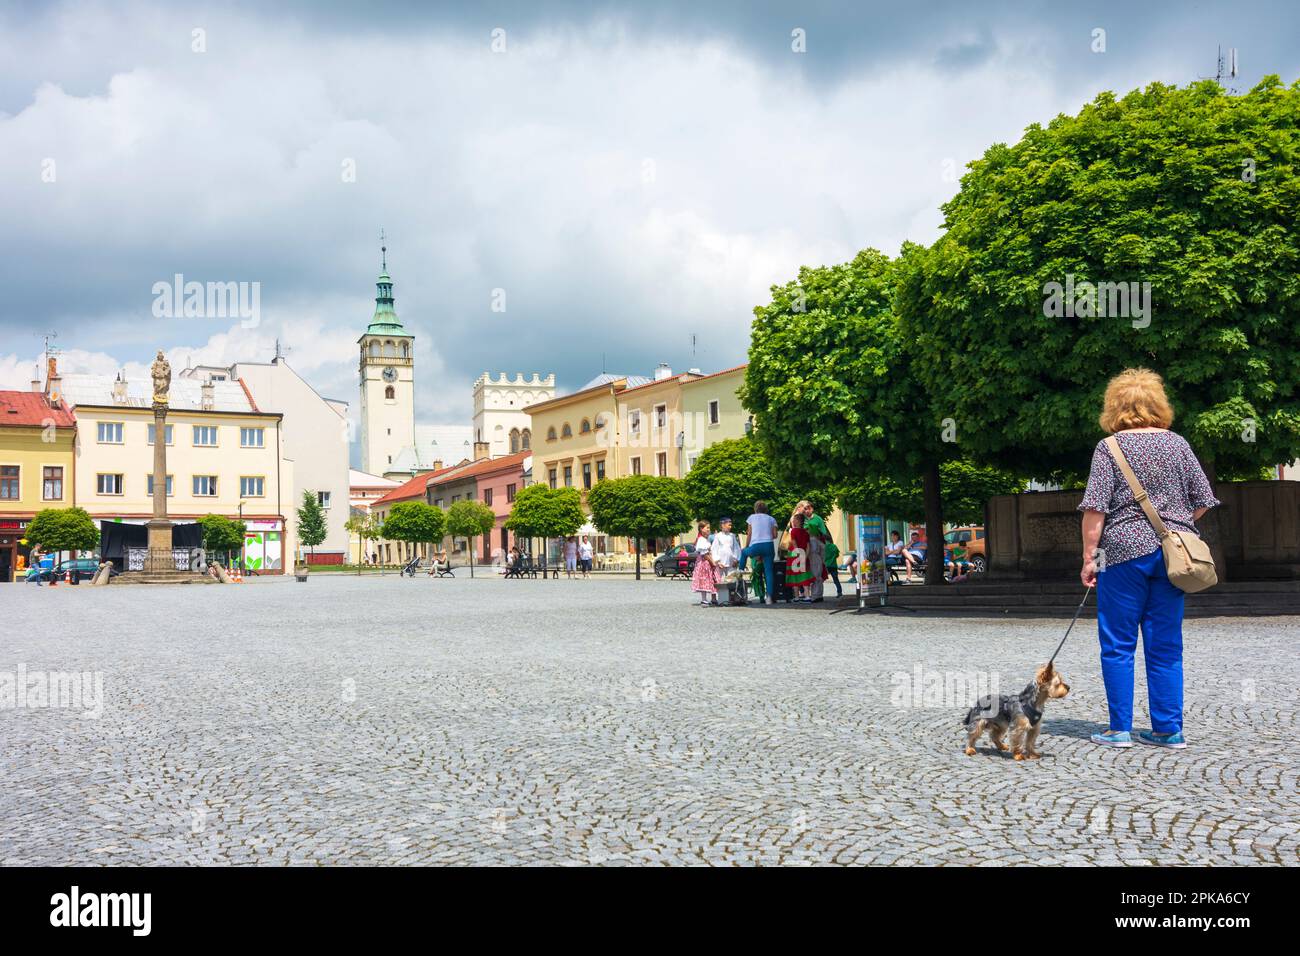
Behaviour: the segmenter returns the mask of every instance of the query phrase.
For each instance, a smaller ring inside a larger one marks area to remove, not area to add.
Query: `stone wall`
[[[1223,503],[1201,522],[1203,532],[1228,580],[1300,579],[1300,481],[1249,481],[1217,483],[1216,495]],[[1079,490],[1038,492],[992,497],[986,507],[988,577],[996,579],[1067,579],[1078,574],[1082,549],[1081,514],[1077,509],[1083,493]]]

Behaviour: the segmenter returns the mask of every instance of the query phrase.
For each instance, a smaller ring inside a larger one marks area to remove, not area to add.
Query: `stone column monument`
[[[156,358],[151,367],[153,388],[152,405],[155,422],[154,457],[153,468],[153,517],[147,524],[150,570],[174,569],[172,562],[172,524],[167,515],[166,478],[166,418],[168,410],[171,370],[162,350],[158,350]]]

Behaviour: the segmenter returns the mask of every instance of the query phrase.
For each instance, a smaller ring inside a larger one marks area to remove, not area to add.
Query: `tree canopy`
[[[923,251],[909,244],[898,263],[872,248],[862,251],[850,263],[801,269],[797,280],[772,288],[772,302],[756,308],[742,399],[757,419],[755,436],[775,471],[789,484],[816,487],[838,486],[868,475],[906,486],[919,476],[924,484],[928,535],[940,538],[943,524],[939,464],[962,453],[950,435],[954,408],[935,401],[933,392],[917,386],[912,347],[893,308],[897,276],[904,263]],[[942,581],[942,567],[927,568],[927,580]]]
[[[36,512],[23,534],[30,545],[38,545],[47,551],[95,550],[100,544],[100,533],[93,520],[84,509],[74,507],[70,508],[49,508]]]
[[[1041,477],[1085,469],[1101,433],[1097,420],[1107,379],[1127,367],[1148,366],[1164,376],[1180,429],[1207,465],[1224,477],[1300,457],[1300,84],[1286,87],[1270,76],[1244,96],[1232,96],[1208,80],[1181,89],[1157,83],[1121,97],[1104,92],[1077,114],[1030,126],[1016,145],[995,144],[968,169],[958,194],[944,206],[946,233],[933,247],[911,257],[900,275],[897,310],[917,355],[915,387],[952,410],[958,443],[975,458]]]
[[[246,522],[233,520],[224,516],[211,513],[200,518],[198,522],[203,530],[204,548],[210,552],[233,552],[242,550],[246,529]]]
[[[394,504],[382,524],[381,533],[385,539],[401,541],[413,544],[425,544],[439,542],[446,535],[447,517],[441,508],[418,501],[407,501]]]
[[[641,474],[597,482],[587,494],[594,524],[605,534],[628,537],[639,540],[672,536],[687,530],[691,523],[691,511],[682,482],[674,478]]]
[[[746,518],[752,513],[755,500],[767,501],[769,511],[778,522],[785,522],[798,501],[805,498],[813,503],[819,514],[826,515],[834,503],[834,493],[815,491],[804,493],[792,490],[777,478],[761,447],[751,437],[718,441],[703,450],[682,483],[693,518],[714,522],[725,515],[731,517],[742,530]]]
[[[533,484],[519,490],[504,526],[524,537],[564,537],[572,535],[585,523],[586,517],[583,511],[581,496],[577,488],[563,487],[552,489],[542,484]]]

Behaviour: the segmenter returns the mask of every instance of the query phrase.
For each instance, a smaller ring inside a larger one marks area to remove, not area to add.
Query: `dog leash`
[[[1083,598],[1076,609],[1072,620],[1058,646],[1049,660],[1047,666],[1050,668],[1063,646],[1079,616],[1091,592],[1096,585],[1086,588]]]

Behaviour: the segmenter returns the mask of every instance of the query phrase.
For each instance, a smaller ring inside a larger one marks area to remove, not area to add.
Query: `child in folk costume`
[[[732,521],[730,517],[722,517],[720,521],[720,530],[714,535],[710,555],[715,568],[716,578],[719,584],[725,582],[734,599],[733,589],[739,576],[739,565],[741,550],[739,542],[732,530]]]
[[[812,603],[811,592],[814,576],[809,563],[810,537],[804,526],[804,515],[797,513],[792,517],[790,529],[787,533],[788,543],[786,550],[786,565],[785,584],[793,589],[795,603]]]
[[[692,578],[692,590],[700,594],[700,605],[707,606],[717,604],[716,572],[711,557],[711,542],[709,536],[710,526],[707,521],[700,521],[697,526],[697,537],[694,548],[696,557]]]

